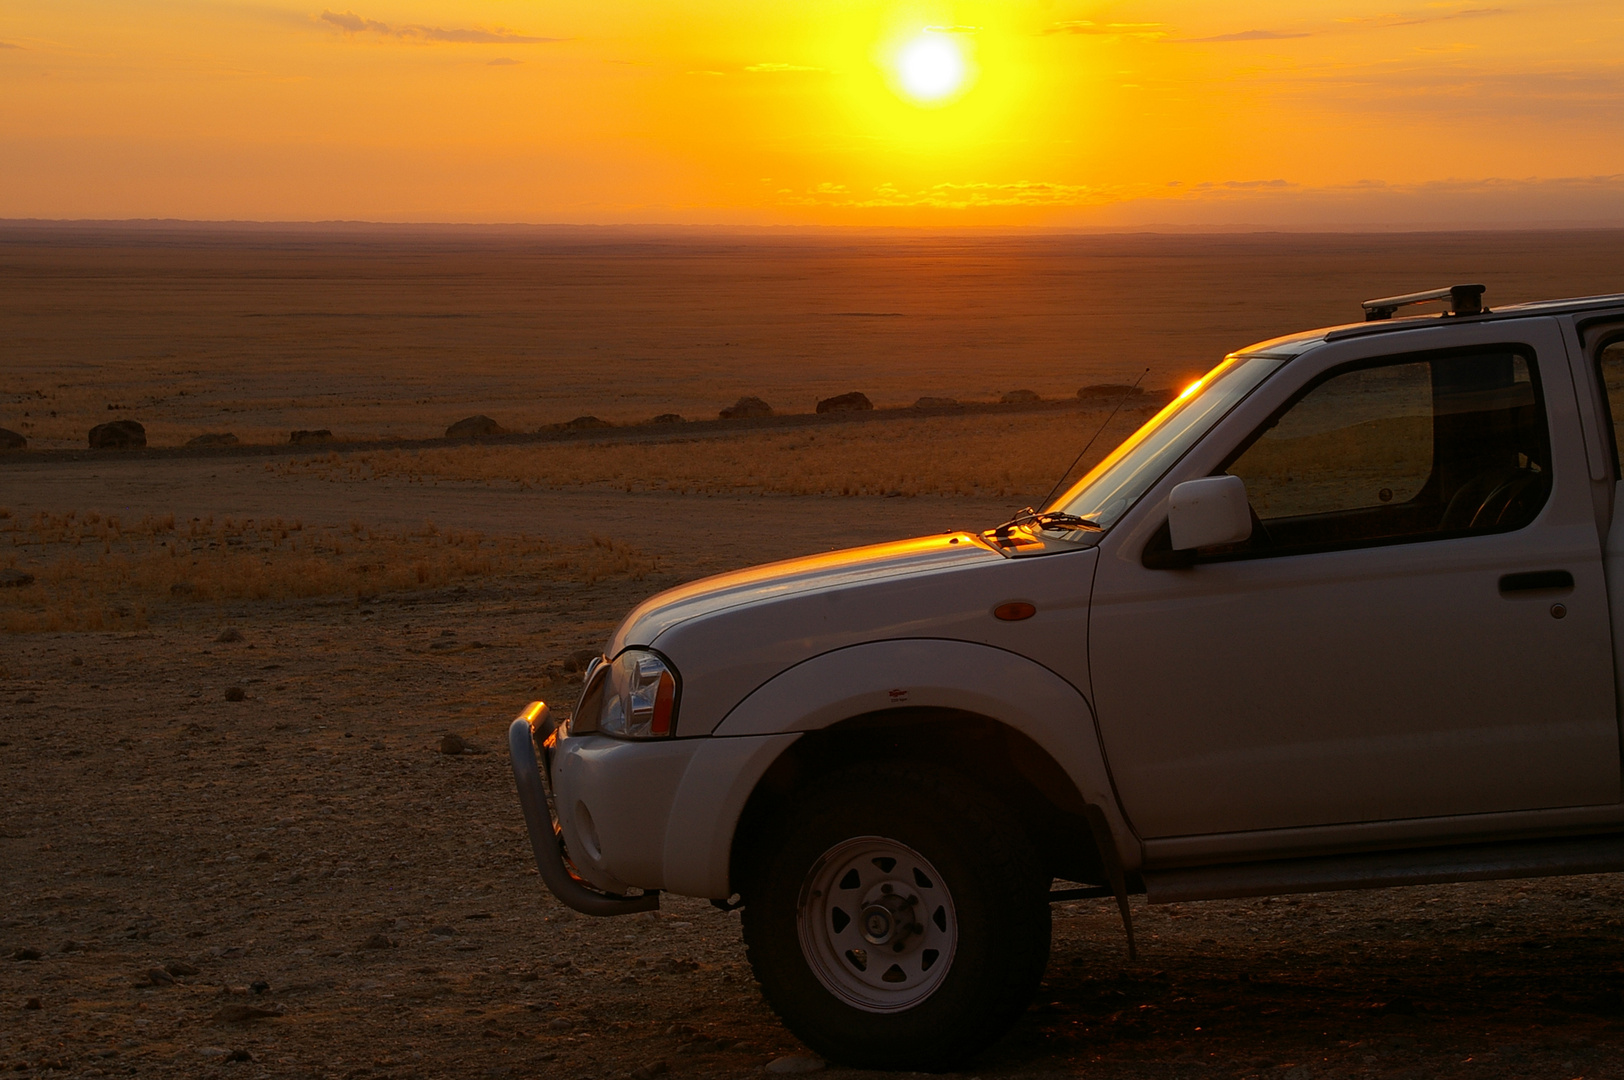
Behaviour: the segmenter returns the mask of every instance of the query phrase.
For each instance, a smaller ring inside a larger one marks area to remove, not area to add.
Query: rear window
[[[1624,468],[1620,468],[1618,446],[1624,439],[1624,430],[1620,430],[1624,422],[1624,339],[1618,339],[1604,346],[1598,355],[1598,372],[1606,397],[1612,421],[1613,449],[1616,476],[1624,476]]]

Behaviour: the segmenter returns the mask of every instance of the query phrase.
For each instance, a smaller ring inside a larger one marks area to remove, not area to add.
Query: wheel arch
[[[807,734],[786,749],[765,772],[747,800],[734,835],[730,859],[730,877],[738,891],[745,892],[752,854],[786,814],[794,813],[795,794],[821,778],[851,766],[873,761],[906,761],[935,764],[958,771],[990,790],[1022,823],[1053,877],[1100,884],[1106,881],[1104,866],[1086,816],[1087,802],[1053,758],[1025,734],[990,717],[967,711],[932,708],[912,708],[860,715]]]
[[[1010,651],[968,642],[937,639],[901,639],[848,647],[814,657],[769,680],[733,709],[715,732],[718,736],[802,732],[765,770],[746,801],[732,837],[728,865],[735,888],[748,877],[749,851],[793,805],[794,792],[823,775],[855,761],[908,758],[952,766],[990,789],[1018,815],[1058,878],[1103,881],[1101,842],[1115,849],[1103,854],[1131,873],[1140,865],[1140,848],[1114,798],[1089,704],[1081,691],[1047,668]]]

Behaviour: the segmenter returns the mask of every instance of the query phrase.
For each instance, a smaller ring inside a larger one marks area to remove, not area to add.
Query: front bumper
[[[560,893],[557,869],[542,870],[543,880],[568,905],[584,912],[582,890],[590,890],[596,915],[648,909],[622,905],[648,902],[647,893],[663,891],[717,899],[730,897],[732,842],[744,805],[769,766],[800,734],[631,741],[593,733],[577,737],[545,720],[533,724],[523,713],[510,730],[515,772],[539,865],[556,857],[568,876]],[[531,790],[542,794],[539,813],[531,813],[536,799],[526,796],[526,775],[535,777]],[[644,897],[622,898],[631,889],[645,889]],[[541,746],[545,759],[537,763],[534,747]],[[530,747],[529,761],[520,768],[526,747]]]

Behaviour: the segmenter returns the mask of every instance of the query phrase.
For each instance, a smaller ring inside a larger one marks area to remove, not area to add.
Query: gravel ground
[[[575,1080],[763,1075],[766,1064],[814,1065],[762,1003],[745,961],[736,918],[699,901],[668,897],[661,913],[603,921],[573,916],[543,891],[530,859],[503,745],[506,722],[527,699],[572,700],[578,685],[562,661],[599,641],[637,598],[668,582],[654,579],[520,589],[504,582],[367,600],[285,602],[185,611],[140,633],[9,635],[0,646],[0,1066],[17,1075],[406,1078],[531,1076]],[[1134,900],[1141,959],[1130,963],[1112,903],[1098,900],[1057,906],[1055,945],[1043,992],[1016,1030],[966,1069],[979,1077],[1548,1077],[1624,1077],[1624,881],[1603,876],[1152,907]],[[818,518],[816,507],[757,499],[752,513]],[[440,754],[445,733],[457,733],[484,753]]]
[[[0,769],[6,793],[0,852],[0,1068],[26,1073],[339,1077],[757,1075],[770,1060],[804,1053],[762,1004],[745,963],[736,918],[696,901],[670,897],[661,913],[604,921],[572,916],[542,890],[528,855],[501,738],[507,714],[535,690],[567,700],[573,679],[556,662],[609,623],[644,585],[624,583],[554,600],[557,611],[581,608],[567,638],[538,629],[533,602],[454,592],[392,603],[308,605],[258,617],[239,642],[218,642],[216,629],[163,628],[132,635],[66,635],[8,640],[0,712]],[[1054,952],[1043,995],[1014,1033],[971,1066],[979,1076],[1577,1077],[1624,1075],[1624,887],[1608,877],[1136,908],[1142,959],[1129,963],[1111,905],[1090,901],[1058,906]],[[488,753],[446,757],[438,747],[449,729]],[[245,701],[226,701],[227,684],[244,686]]]

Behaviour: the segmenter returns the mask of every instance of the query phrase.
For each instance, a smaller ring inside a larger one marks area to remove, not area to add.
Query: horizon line
[[[1485,223],[1481,219],[1444,222],[1403,221],[1379,224],[1339,221],[1296,223],[1242,222],[1192,223],[1158,222],[1112,225],[1035,225],[1001,224],[976,225],[792,224],[759,224],[728,222],[548,222],[514,221],[488,222],[451,220],[401,221],[342,218],[322,219],[181,218],[169,217],[90,218],[0,217],[0,230],[109,230],[252,231],[405,232],[414,231],[495,233],[505,231],[521,232],[678,233],[712,235],[882,234],[1011,236],[1120,235],[1235,235],[1239,234],[1354,235],[1561,232],[1603,230],[1624,232],[1624,222],[1581,218],[1543,219]]]

